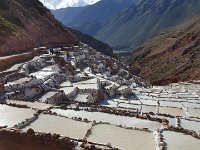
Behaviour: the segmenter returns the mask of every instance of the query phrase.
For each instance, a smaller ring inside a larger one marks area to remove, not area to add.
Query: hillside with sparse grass
[[[36,0],[27,0],[29,1],[21,0],[1,0],[0,3],[0,56],[20,53],[28,51],[35,47],[52,45],[63,44],[73,44],[79,40],[69,31],[64,28],[63,25],[56,20],[48,9],[44,7],[40,1]]]
[[[154,37],[146,41],[145,43],[135,50],[133,52],[126,62],[130,67],[133,72],[143,77],[153,84],[158,85],[163,85],[175,82],[194,80],[200,79],[200,16],[195,16],[180,26],[176,27],[177,28],[165,30],[161,32]]]

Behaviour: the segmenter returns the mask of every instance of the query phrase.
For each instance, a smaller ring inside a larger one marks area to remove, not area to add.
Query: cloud
[[[44,3],[47,8],[52,9],[56,9],[68,7],[72,7],[83,6],[93,4],[99,1],[100,0],[39,0],[43,3]]]

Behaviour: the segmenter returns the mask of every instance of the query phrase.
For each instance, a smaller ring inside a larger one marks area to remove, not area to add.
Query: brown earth
[[[158,85],[165,85],[170,83],[183,81],[194,80],[200,79],[200,17],[196,16],[184,24],[173,29],[169,29],[162,32],[154,37],[150,39],[140,47],[134,51],[130,57],[125,61],[130,67],[132,72],[144,78],[153,84]]]
[[[20,53],[30,51],[35,47],[44,46],[49,45],[47,46],[52,46],[60,44],[73,44],[78,41],[76,37],[68,30],[64,29],[63,25],[56,20],[49,10],[45,8],[41,2],[37,0],[31,0],[27,1],[21,0],[1,0],[0,5],[0,56]]]

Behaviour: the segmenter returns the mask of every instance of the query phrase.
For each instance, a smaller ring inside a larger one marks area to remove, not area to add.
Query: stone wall
[[[35,50],[31,52],[21,54],[8,56],[6,57],[1,58],[0,61],[0,70],[6,69],[17,63],[27,61],[32,59],[33,57],[34,59],[34,56],[38,55],[44,51],[40,51],[40,49],[36,49],[38,50]]]

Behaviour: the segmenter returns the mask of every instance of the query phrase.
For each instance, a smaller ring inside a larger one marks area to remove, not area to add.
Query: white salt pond
[[[94,120],[98,122],[102,121],[103,122],[107,122],[116,125],[122,125],[128,127],[146,128],[147,128],[152,131],[154,131],[159,128],[162,127],[162,123],[161,125],[160,123],[147,120],[144,120],[133,117],[119,116],[111,114],[104,113],[98,112],[93,112],[81,111],[67,110],[55,109],[51,109],[52,112],[56,112],[56,113],[70,118],[75,117],[87,118],[90,121],[94,121]]]
[[[132,149],[139,150],[154,150],[156,149],[155,146],[152,133],[134,130],[125,129],[111,125],[106,125],[101,124],[94,126],[92,130],[92,134],[89,136],[87,140],[92,142],[104,144],[111,143],[112,146],[115,147],[124,149],[129,150],[134,150]],[[145,140],[145,144],[144,142]]]
[[[123,103],[121,103],[117,106],[119,107],[123,107],[125,108],[136,109],[141,110],[141,105],[136,105]]]
[[[167,149],[172,150],[199,150],[200,146],[200,140],[193,137],[189,135],[186,135],[182,133],[180,133],[169,131],[165,131],[161,134],[163,134],[165,141],[167,144]]]
[[[200,132],[200,121],[195,121],[183,119],[181,119],[181,126],[186,129],[190,130],[194,130],[195,131]]]
[[[21,123],[21,122],[26,120],[27,118],[31,118],[35,112],[34,110],[25,108],[21,108],[13,107],[5,105],[0,105],[0,126],[5,126],[12,127],[16,124]]]
[[[200,118],[200,109],[195,109],[189,108],[188,111],[191,116]]]
[[[31,108],[40,109],[40,110],[44,110],[53,106],[53,105],[48,104],[44,103],[37,102],[33,102],[19,101],[10,100],[6,100],[6,101],[8,104],[12,104],[25,105]]]
[[[179,108],[164,107],[159,107],[159,113],[162,114],[169,114],[173,116],[186,116],[186,114],[184,110]]]
[[[157,106],[157,101],[149,100],[139,100],[143,103],[141,104],[148,105],[152,105]]]
[[[200,108],[200,104],[193,103],[185,102],[180,102],[185,106],[183,107],[194,108]]]
[[[22,130],[27,130],[30,128],[37,132],[54,133],[73,138],[77,139],[82,138],[84,138],[86,133],[89,128],[91,128],[92,123],[89,123],[81,122],[66,118],[57,116],[41,114],[38,119],[31,124]]]

